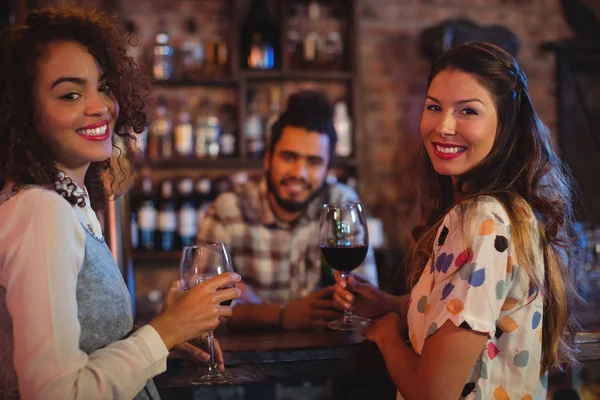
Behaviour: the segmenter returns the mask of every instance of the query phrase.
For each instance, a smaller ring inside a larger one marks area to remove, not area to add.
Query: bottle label
[[[146,231],[152,231],[156,229],[157,214],[156,209],[149,205],[145,205],[140,208],[138,212],[138,219],[139,219],[138,223],[141,230]]]
[[[162,232],[172,232],[176,230],[177,226],[177,216],[175,212],[171,210],[167,211],[160,211],[158,214],[158,230]]]
[[[179,212],[179,222],[178,231],[181,237],[195,236],[197,232],[197,214],[196,210],[192,207],[182,207]]]
[[[235,142],[236,140],[234,135],[229,133],[228,133],[221,135],[221,153],[224,155],[230,156],[234,154],[235,152]]]
[[[175,137],[175,147],[178,155],[183,156],[188,156],[192,154],[193,148],[193,135],[192,128],[191,124],[177,124],[174,131]]]
[[[139,238],[138,225],[135,219],[132,219],[131,222],[130,226],[131,242],[131,246],[134,250],[138,248],[139,242]]]

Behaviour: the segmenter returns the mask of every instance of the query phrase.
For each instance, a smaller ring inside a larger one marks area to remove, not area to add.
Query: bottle
[[[198,226],[197,212],[197,208],[193,198],[193,194],[194,184],[192,178],[184,178],[178,182],[178,195],[180,203],[178,213],[178,234],[180,247],[186,246],[190,246],[194,244]]]
[[[197,215],[198,227],[202,223],[206,210],[214,198],[212,192],[212,181],[207,177],[201,177],[196,181],[195,186],[195,194],[197,206]]]
[[[219,31],[214,40],[215,46],[215,52],[217,68],[216,71],[217,75],[223,76],[228,74],[229,70],[229,48],[228,44],[226,40],[228,29],[228,18],[225,12],[221,12],[219,15]]]
[[[165,98],[161,96],[158,100],[158,104],[155,110],[155,119],[150,129],[150,140],[148,152],[149,152],[149,158],[154,160],[163,159],[170,159],[172,156],[173,139],[172,141],[172,122],[168,115],[167,102]]]
[[[183,80],[193,82],[199,81],[202,77],[205,58],[205,52],[203,43],[197,31],[197,27],[194,19],[190,18],[186,22],[186,33],[180,48],[181,54],[181,67]]]
[[[136,37],[137,27],[133,20],[128,20],[125,24],[125,29],[131,38],[128,43],[129,45],[127,49],[130,56],[139,64],[142,58],[142,47],[140,46],[138,38]]]
[[[352,154],[352,121],[349,117],[346,102],[340,101],[334,105],[334,125],[338,138],[335,151],[336,156],[347,157]]]
[[[272,134],[271,130],[274,123],[276,122],[280,115],[280,106],[281,88],[278,86],[271,86],[270,95],[270,103],[269,107],[270,111],[265,128],[265,144],[269,149],[270,143],[270,139]]]
[[[196,158],[216,158],[219,154],[220,144],[219,142],[221,130],[219,120],[209,99],[206,99],[202,104],[197,117],[195,130],[196,148]]]
[[[173,195],[173,184],[171,180],[167,179],[162,182],[160,188],[160,196],[158,216],[158,230],[160,241],[160,247],[162,251],[171,251],[175,249],[175,236],[177,228],[177,217]]]
[[[318,32],[317,32],[321,10],[317,1],[311,0],[308,6],[309,32],[304,39],[304,65],[308,67],[314,67],[317,63],[320,57],[319,53],[321,49],[321,45],[322,39]]]
[[[325,61],[327,65],[331,68],[336,69],[340,69],[342,66],[344,49],[343,45],[343,41],[341,33],[337,31],[331,31],[327,36],[326,40],[325,49]]]
[[[131,213],[130,229],[131,249],[133,250],[137,250],[139,245],[139,227],[137,223],[137,217],[135,212]]]
[[[250,158],[262,158],[264,149],[263,128],[264,127],[261,116],[258,111],[258,103],[256,95],[256,92],[252,91],[249,94],[248,114],[244,123],[244,135],[246,142],[246,147],[247,153]]]
[[[155,42],[153,50],[152,77],[158,81],[166,81],[172,79],[173,69],[173,57],[174,53],[172,47],[169,43],[169,36],[165,28],[165,23],[164,19],[160,19],[158,24],[159,28],[155,36]]]
[[[288,58],[290,67],[293,70],[300,68],[300,63],[302,56],[302,40],[299,31],[300,20],[299,17],[299,4],[293,3],[289,5],[289,12],[287,24],[287,33],[285,47],[285,56]]]
[[[157,213],[153,192],[153,184],[150,175],[146,175],[141,178],[141,185],[140,206],[137,211],[137,215],[140,234],[140,247],[142,250],[151,251],[156,249],[155,237],[156,235]]]
[[[253,0],[250,9],[242,26],[240,34],[241,53],[240,60],[242,68],[259,69],[268,69],[279,68],[279,31],[272,18],[265,4],[264,0]]]
[[[236,110],[234,104],[223,104],[221,112],[221,120],[220,153],[220,157],[234,157],[236,152],[236,134],[237,128],[235,120],[235,116]]]
[[[189,158],[194,154],[193,127],[191,121],[191,115],[186,100],[182,98],[182,104],[177,122],[174,128],[174,134],[175,150],[178,157],[183,158]]]

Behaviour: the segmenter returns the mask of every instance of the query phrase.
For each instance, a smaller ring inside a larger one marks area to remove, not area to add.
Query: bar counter
[[[232,385],[248,385],[264,383],[296,383],[304,381],[317,381],[327,379],[346,383],[335,386],[334,399],[358,399],[362,398],[385,399],[395,399],[395,389],[387,373],[383,359],[375,344],[366,340],[358,333],[327,330],[300,332],[264,331],[223,331],[215,333],[221,344],[228,373],[235,376],[236,372],[246,373],[254,377],[250,380],[233,382]],[[175,399],[194,399],[194,393],[203,387],[190,384],[193,375],[205,371],[194,366],[170,363],[168,370],[163,375],[154,378],[164,400]],[[600,360],[600,328],[591,332],[577,334],[576,344],[580,351],[578,357],[581,362]]]

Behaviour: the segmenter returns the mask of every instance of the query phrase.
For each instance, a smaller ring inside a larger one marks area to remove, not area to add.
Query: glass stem
[[[209,373],[219,373],[218,366],[215,359],[214,342],[214,335],[212,330],[208,332],[208,334],[207,339],[210,358],[208,366]]]
[[[352,313],[351,311],[346,309],[344,312],[343,323],[346,324],[350,324],[352,320]],[[341,275],[342,277],[346,282],[348,284],[348,279],[350,275],[350,273],[346,272],[342,272]],[[348,287],[349,285],[347,285],[347,289]]]

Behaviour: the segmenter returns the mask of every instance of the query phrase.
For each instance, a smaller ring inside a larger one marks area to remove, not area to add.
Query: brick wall
[[[361,105],[363,112],[363,129],[360,143],[362,148],[361,177],[361,196],[370,213],[382,218],[389,246],[406,245],[410,239],[411,216],[414,205],[414,173],[417,150],[420,144],[419,125],[426,88],[426,79],[430,64],[419,52],[419,36],[423,29],[437,24],[446,19],[459,18],[469,19],[481,25],[503,25],[519,36],[520,49],[517,57],[528,76],[530,92],[535,106],[542,119],[556,135],[557,124],[553,53],[540,51],[541,43],[569,38],[572,34],[563,17],[559,0],[358,0],[360,20],[358,39],[359,69],[362,78]],[[125,14],[134,14],[138,17],[148,15],[148,21],[139,25],[142,36],[149,37],[158,16],[153,5],[161,5],[171,11],[179,8],[175,4],[158,0],[151,1],[131,0],[46,0],[39,3],[70,4],[115,5]],[[594,0],[583,1],[599,15],[600,3]],[[188,11],[193,13],[206,12],[206,4]]]
[[[410,237],[411,214],[414,207],[414,173],[417,150],[420,144],[419,125],[426,89],[426,79],[430,64],[419,52],[419,35],[423,29],[450,18],[467,18],[483,26],[498,24],[503,25],[518,35],[521,46],[517,57],[528,76],[530,90],[533,102],[542,119],[556,135],[557,124],[554,67],[554,55],[540,51],[540,43],[571,37],[571,32],[563,18],[559,0],[360,0],[359,65],[364,93],[362,97],[364,113],[362,180],[361,194],[370,211],[383,219],[386,235],[390,245],[406,245]]]

